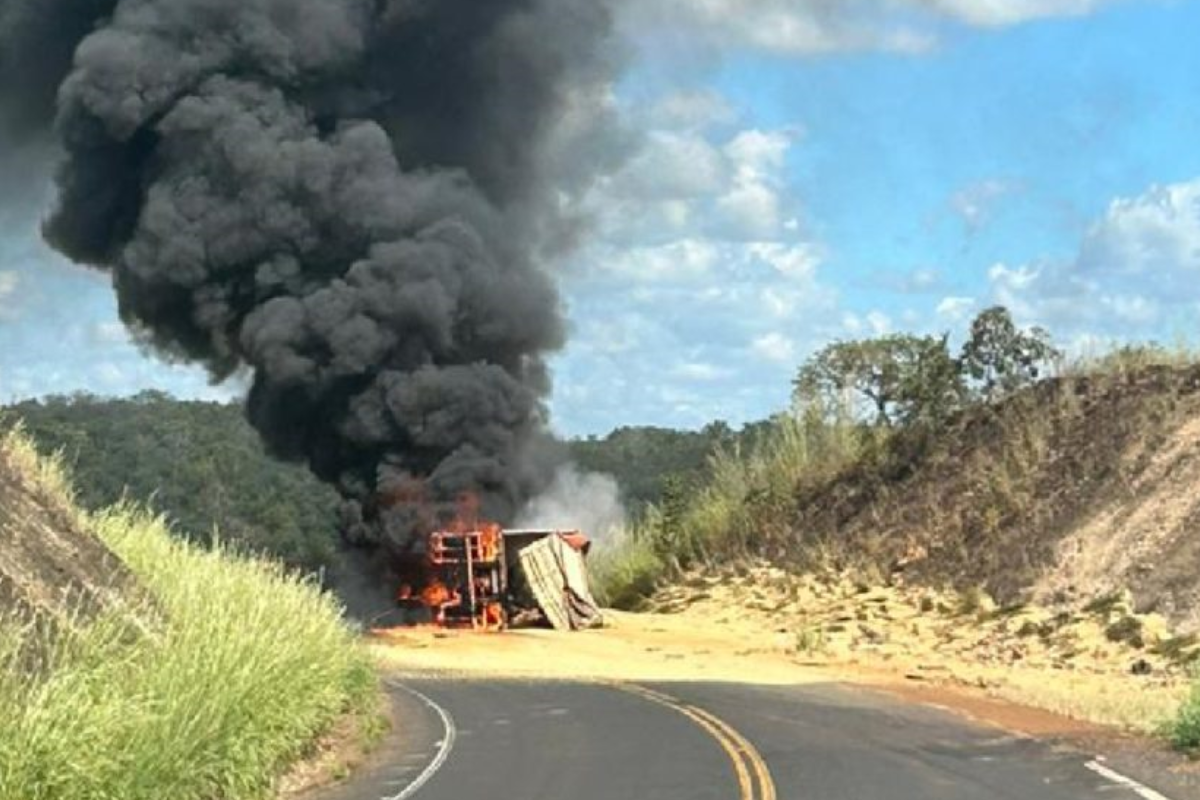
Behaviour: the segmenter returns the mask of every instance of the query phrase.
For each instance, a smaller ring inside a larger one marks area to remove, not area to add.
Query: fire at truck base
[[[441,627],[496,632],[518,624],[546,624],[558,630],[576,630],[602,626],[603,616],[590,588],[586,564],[590,541],[579,531],[543,530],[504,530],[495,525],[480,525],[470,530],[459,529],[438,531],[428,536],[425,555],[400,566],[406,578],[398,590],[396,600],[406,625],[431,624]]]

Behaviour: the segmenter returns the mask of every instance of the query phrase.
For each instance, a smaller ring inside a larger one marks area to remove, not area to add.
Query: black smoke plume
[[[544,400],[549,388],[545,356],[563,343],[564,327],[556,287],[544,264],[576,230],[563,200],[588,183],[616,141],[599,101],[616,65],[608,6],[597,0],[0,0],[0,123],[12,135],[37,133],[51,123],[63,156],[57,174],[58,202],[43,231],[48,241],[68,257],[110,272],[124,322],[157,354],[204,364],[217,381],[241,372],[249,375],[248,415],[274,455],[304,462],[351,500],[352,523],[377,518],[377,498],[402,498],[414,482],[435,505],[467,490],[479,493],[487,514],[504,520],[547,482],[557,453],[546,431]],[[390,525],[350,525],[359,537],[404,539],[415,524],[414,510],[398,502]]]

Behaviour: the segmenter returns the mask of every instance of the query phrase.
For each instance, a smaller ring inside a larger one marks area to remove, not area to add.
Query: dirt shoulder
[[[687,584],[660,593],[653,613],[608,612],[606,628],[567,635],[545,630],[520,630],[498,635],[419,629],[395,630],[373,640],[373,651],[386,669],[400,673],[501,676],[522,678],[669,681],[726,681],[776,685],[833,682],[857,683],[894,691],[916,701],[951,707],[1014,731],[1041,736],[1093,734],[1111,731],[1148,734],[1172,714],[1189,690],[1188,669],[1162,644],[1180,641],[1155,620],[1132,615],[1118,596],[1076,614],[1035,608],[997,609],[985,598],[935,594],[925,590],[857,586],[847,581],[815,581],[764,568],[738,576],[695,576]]]

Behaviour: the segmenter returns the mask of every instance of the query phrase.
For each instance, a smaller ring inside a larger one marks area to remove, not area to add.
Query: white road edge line
[[[1166,796],[1100,763],[1096,759],[1085,763],[1086,768],[1098,774],[1112,782],[1128,789],[1134,792],[1145,800],[1170,800]]]
[[[440,770],[447,760],[454,746],[457,735],[457,730],[452,716],[441,706],[424,694],[410,687],[397,683],[389,684],[412,695],[425,704],[437,714],[444,729],[444,736],[438,744],[438,751],[430,762],[418,776],[396,795],[383,798],[382,800],[407,800],[412,797]]]

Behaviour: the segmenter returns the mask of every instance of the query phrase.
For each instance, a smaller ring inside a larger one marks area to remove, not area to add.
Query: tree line
[[[81,505],[94,510],[128,497],[143,501],[167,516],[179,534],[204,543],[218,538],[253,551],[269,553],[298,568],[313,569],[332,563],[338,546],[338,496],[300,465],[281,463],[266,454],[239,404],[181,401],[160,392],[144,392],[128,399],[111,399],[82,394],[22,402],[4,410],[4,418],[19,419],[44,450],[61,452],[72,467]],[[1017,328],[1006,308],[988,308],[973,321],[963,346],[952,354],[948,336],[895,335],[830,343],[800,366],[793,385],[799,418],[848,423],[863,430],[880,432],[920,423],[938,423],[969,402],[995,400],[1036,380],[1059,355],[1045,330]],[[621,427],[606,435],[569,441],[569,456],[583,469],[615,476],[627,508],[635,517],[656,504],[669,512],[712,478],[714,466],[773,447],[779,441],[780,419],[770,419],[735,428],[720,420],[694,431],[655,427]],[[835,428],[813,429],[807,448],[815,455]]]

